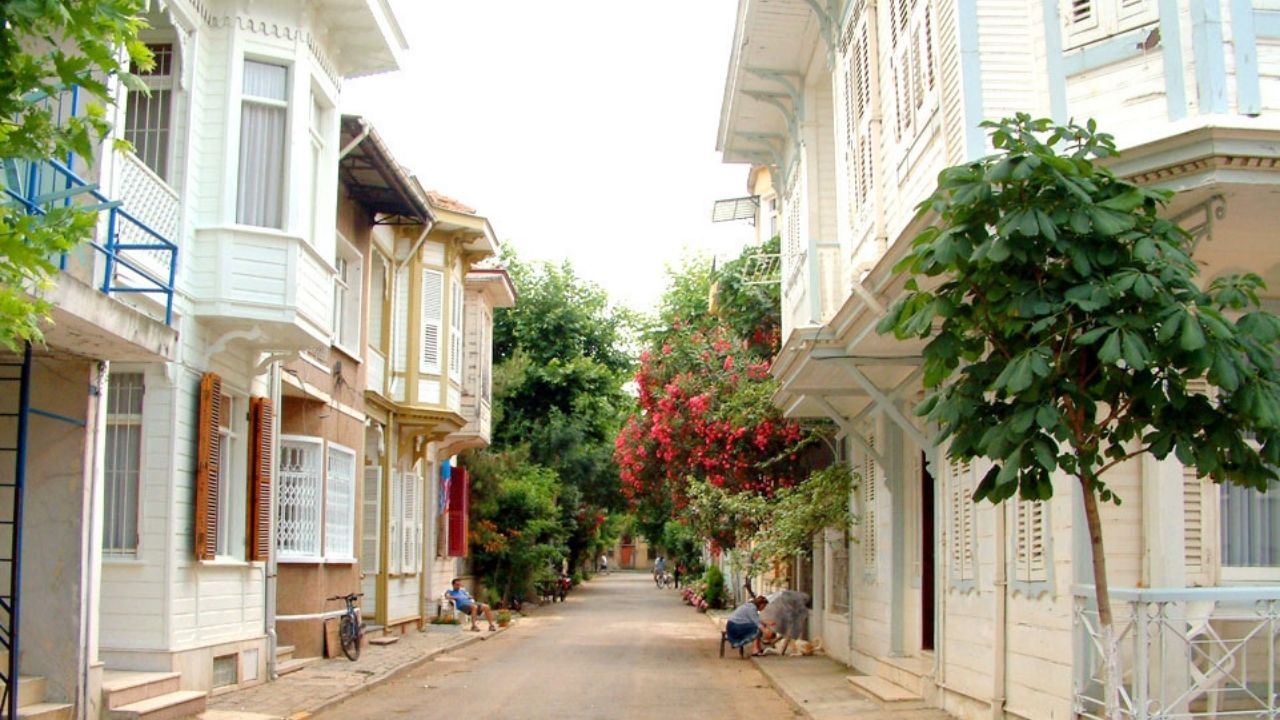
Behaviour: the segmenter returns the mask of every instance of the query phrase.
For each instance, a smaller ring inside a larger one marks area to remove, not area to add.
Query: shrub
[[[704,600],[709,608],[722,608],[725,601],[724,575],[717,565],[710,565],[705,572],[703,578],[705,585]]]

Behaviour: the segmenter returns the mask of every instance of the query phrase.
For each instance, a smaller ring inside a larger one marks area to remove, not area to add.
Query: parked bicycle
[[[364,632],[364,625],[361,618],[360,608],[356,603],[357,598],[363,597],[363,593],[352,593],[344,596],[336,596],[328,598],[329,601],[343,600],[346,604],[346,609],[340,617],[339,630],[340,645],[345,656],[353,662],[359,658],[361,649],[361,642]]]

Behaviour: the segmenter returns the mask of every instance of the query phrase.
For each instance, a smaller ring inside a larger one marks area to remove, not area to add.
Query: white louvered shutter
[[[410,289],[409,277],[407,268],[403,268],[395,274],[394,282],[395,286],[393,304],[393,371],[397,373],[403,373],[407,372],[408,339],[408,322]]]
[[[874,577],[877,569],[877,508],[879,476],[879,467],[869,453],[864,453],[864,466],[862,522],[862,533],[861,546],[863,557],[863,572],[868,577]],[[865,438],[870,447],[875,448],[875,434],[870,434]]]
[[[951,539],[950,557],[952,565],[952,579],[963,582],[976,580],[976,564],[973,550],[975,525],[974,506],[971,498],[972,490],[972,467],[970,463],[952,462],[950,467],[951,475],[950,493]]]
[[[381,519],[381,503],[382,467],[370,466],[365,468],[362,507],[361,550],[360,564],[362,572],[369,575],[378,573],[380,561]]]
[[[421,315],[420,362],[420,371],[425,374],[438,375],[441,370],[441,357],[443,297],[443,273],[436,270],[422,269],[420,292],[421,299],[420,310]]]
[[[1015,530],[1015,579],[1024,583],[1034,583],[1045,582],[1048,578],[1048,560],[1046,550],[1047,517],[1045,503],[1041,501],[1031,501],[1018,498],[1014,505],[1016,517]]]
[[[406,574],[415,574],[418,569],[418,547],[420,540],[420,505],[419,500],[421,480],[419,475],[406,472],[402,486],[403,497],[401,526],[402,534],[402,571]]]
[[[402,571],[402,514],[404,474],[393,470],[389,490],[389,512],[387,569],[388,573],[397,574]]]
[[[1182,474],[1182,491],[1184,527],[1183,534],[1186,581],[1188,585],[1205,586],[1214,584],[1216,580],[1211,557],[1212,547],[1217,543],[1211,543],[1210,527],[1211,523],[1210,513],[1213,509],[1213,502],[1208,500],[1213,490],[1211,479],[1198,477],[1196,468],[1184,466]],[[1187,383],[1187,393],[1215,397],[1206,380],[1194,380]],[[1213,493],[1214,501],[1217,493]]]

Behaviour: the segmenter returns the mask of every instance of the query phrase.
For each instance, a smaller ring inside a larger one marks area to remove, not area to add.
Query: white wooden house
[[[1262,0],[1051,0],[1032,4],[1002,0],[740,0],[717,143],[725,161],[768,167],[781,204],[783,347],[773,370],[782,385],[774,399],[788,416],[832,419],[862,480],[852,499],[861,520],[851,537],[829,532],[815,542],[813,630],[831,653],[867,677],[856,683],[880,699],[902,690],[962,717],[1063,718],[1100,715],[1088,548],[1076,489],[1060,477],[1052,502],[974,505],[966,500],[985,468],[953,465],[910,410],[921,395],[918,346],[877,335],[873,325],[901,291],[904,278],[892,268],[927,219],[913,214],[942,168],[982,156],[989,150],[979,122],[1023,111],[1060,120],[1096,118],[1124,150],[1112,169],[1138,182],[1179,191],[1168,214],[1194,234],[1205,281],[1226,272],[1252,269],[1280,288],[1280,253],[1269,239],[1280,177],[1280,7]],[[1280,611],[1280,495],[1219,489],[1184,472],[1178,462],[1142,458],[1117,469],[1107,481],[1126,501],[1104,509],[1110,572],[1125,638],[1126,713],[1132,717],[1203,717],[1229,709],[1260,718],[1277,712],[1276,613]]]

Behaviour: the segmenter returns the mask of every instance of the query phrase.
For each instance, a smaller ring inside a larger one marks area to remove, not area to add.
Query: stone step
[[[868,676],[847,676],[846,678],[856,691],[871,699],[885,709],[913,709],[924,708],[925,704],[921,696],[880,677]]]
[[[47,703],[36,703],[38,704],[27,705],[19,708],[17,714],[18,720],[72,720],[72,712],[73,706],[69,704]]]
[[[876,675],[917,695],[924,695],[924,678],[932,674],[932,661],[924,658],[908,657],[880,657]]]
[[[276,660],[277,664],[293,659],[294,653],[297,648],[293,645],[279,645],[276,649]]]
[[[399,636],[381,636],[373,637],[365,636],[368,638],[367,642],[372,645],[383,646],[394,644],[399,641]]]
[[[109,710],[106,715],[106,720],[181,720],[195,717],[206,710],[207,693],[199,691],[177,691],[162,695],[151,697],[141,701]]]
[[[276,664],[276,673],[279,678],[302,669],[321,662],[324,658],[314,657],[309,658],[297,658]]]
[[[181,674],[177,672],[148,672],[107,670],[103,676],[102,689],[105,709],[110,710],[174,692],[180,690]]]
[[[45,678],[36,676],[20,676],[18,692],[18,706],[21,707],[43,703],[46,690],[47,683]]]

